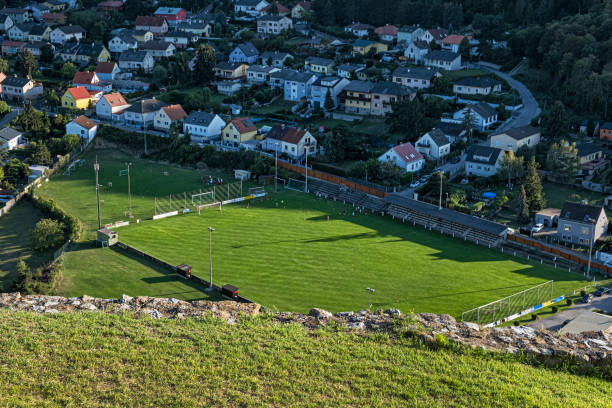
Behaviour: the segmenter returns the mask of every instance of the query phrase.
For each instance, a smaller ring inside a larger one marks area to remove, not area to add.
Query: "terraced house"
[[[365,115],[370,114],[371,110],[372,94],[372,90],[374,87],[374,83],[367,81],[355,80],[346,85],[341,93],[340,100],[342,106],[347,113],[355,113]]]
[[[291,19],[285,16],[277,15],[265,15],[257,19],[257,32],[268,36],[281,34],[284,31],[292,29],[293,24]]]

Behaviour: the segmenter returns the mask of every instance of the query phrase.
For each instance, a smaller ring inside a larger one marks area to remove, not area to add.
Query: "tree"
[[[552,144],[548,152],[546,160],[546,165],[550,175],[552,177],[563,183],[571,183],[580,169],[580,159],[578,156],[578,151],[575,143],[570,143],[564,140]]]
[[[524,186],[521,185],[519,196],[519,213],[518,222],[521,224],[525,224],[530,221],[529,206]]]
[[[5,176],[5,180],[11,184],[14,185],[19,183],[28,177],[31,173],[27,164],[23,163],[17,158],[13,158],[6,164],[4,170]]]
[[[7,60],[0,58],[0,72],[7,74],[9,73],[9,64]]]
[[[61,147],[64,154],[69,153],[75,150],[79,147],[81,143],[81,139],[78,135],[74,134],[65,134],[61,139]]]
[[[168,75],[168,70],[161,65],[156,65],[152,72],[153,82],[159,85],[162,84],[166,81],[167,81]]]
[[[0,118],[11,112],[11,107],[4,101],[0,101]]]
[[[28,77],[31,77],[34,72],[38,69],[38,65],[36,59],[32,53],[29,49],[27,49],[24,54],[23,61],[23,70],[24,74]]]
[[[465,107],[465,112],[461,123],[461,127],[467,134],[470,142],[473,136],[473,131],[476,126],[476,118],[473,112],[471,107]]]
[[[40,251],[51,248],[55,248],[61,245],[64,240],[64,235],[62,225],[58,222],[48,218],[39,220],[35,227],[30,232],[30,244],[33,250]]]
[[[60,102],[60,98],[59,97],[56,93],[54,89],[50,89],[46,94],[46,100],[48,105],[54,107],[58,106]]]
[[[523,176],[524,172],[524,161],[522,157],[516,156],[512,150],[508,151],[503,151],[503,159],[500,165],[499,172],[500,176],[508,180],[508,184],[510,187],[512,181],[519,178]]]
[[[209,45],[201,45],[198,49],[196,53],[196,59],[194,67],[194,72],[196,80],[200,83],[208,83],[214,79],[214,73],[213,69],[215,64],[215,52],[213,48]]]
[[[546,207],[546,201],[544,195],[543,188],[537,169],[538,164],[537,163],[533,155],[528,162],[526,172],[524,187],[529,205],[529,209],[532,214]]]
[[[330,111],[334,109],[335,105],[335,104],[331,96],[329,89],[327,89],[324,105],[325,110]]]
[[[33,163],[39,165],[51,165],[52,161],[50,152],[45,144],[41,142],[40,143],[32,142],[31,145],[34,145],[32,150],[32,154],[31,158]]]
[[[331,131],[327,133],[323,141],[323,144],[325,148],[325,156],[333,162],[341,163],[345,160],[346,154],[346,147],[349,142],[348,137],[348,131],[344,125],[340,125]]]
[[[569,119],[564,104],[560,101],[555,101],[551,109],[543,116],[543,128],[546,136],[555,139],[562,139],[568,137]]]
[[[61,69],[62,77],[65,79],[72,79],[74,76],[77,70],[76,66],[71,62],[69,61],[65,63],[64,63]]]
[[[42,46],[41,50],[40,61],[45,63],[49,63],[53,62],[54,56],[54,52],[52,47],[50,43],[46,43]]]
[[[390,126],[392,132],[400,132],[406,134],[410,141],[414,141],[430,128],[431,123],[428,120],[426,116],[425,107],[420,97],[416,97],[411,101],[406,100],[395,105],[393,111],[388,115],[386,121]]]
[[[458,51],[462,58],[467,61],[467,60],[471,60],[471,45],[467,37],[464,37],[461,42],[460,42]]]

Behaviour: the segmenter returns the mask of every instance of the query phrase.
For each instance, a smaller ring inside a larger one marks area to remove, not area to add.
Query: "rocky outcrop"
[[[528,327],[516,327],[484,328],[474,323],[458,322],[451,316],[422,313],[405,315],[396,309],[369,311],[331,313],[323,309],[313,308],[308,315],[288,312],[274,313],[271,318],[278,323],[297,323],[309,328],[315,328],[331,324],[361,333],[377,331],[384,331],[396,336],[408,336],[416,338],[428,345],[439,347],[454,342],[473,348],[535,357],[552,364],[559,364],[571,361],[588,368],[599,367],[610,372],[612,368],[612,334],[599,332],[559,335],[546,331],[537,331]],[[0,294],[0,307],[16,310],[44,313],[76,312],[133,313],[137,316],[180,319],[188,317],[212,316],[233,324],[244,316],[256,316],[260,314],[260,305],[252,303],[198,301],[188,302],[171,298],[136,297],[124,296],[118,299],[101,299],[88,296],[69,298],[54,296],[32,295],[22,296],[18,293]]]

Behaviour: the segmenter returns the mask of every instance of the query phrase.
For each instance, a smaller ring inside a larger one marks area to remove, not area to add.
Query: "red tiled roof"
[[[65,20],[66,17],[64,13],[46,13],[42,14],[42,19],[45,21],[61,21]]]
[[[86,99],[90,99],[91,97],[90,93],[89,92],[85,87],[79,86],[78,87],[74,87],[70,88],[67,90],[70,94],[75,100]]]
[[[441,42],[445,44],[459,45],[462,41],[466,37],[462,35],[451,34],[444,38]],[[468,40],[471,39],[471,36],[467,36]]]
[[[286,7],[282,5],[277,1],[275,1],[262,9],[261,11],[264,12],[269,12],[275,10],[279,13],[289,13],[290,10]]]
[[[180,104],[174,104],[176,105],[171,105],[163,107],[162,106],[162,110],[166,113],[170,120],[174,121],[175,120],[179,120],[183,119],[188,116]]]
[[[97,126],[97,123],[95,122],[83,115],[82,115],[72,120],[74,122],[85,128],[89,130]]]
[[[423,157],[414,147],[411,143],[406,143],[393,147],[393,149],[398,155],[402,160],[408,163],[423,159]]]
[[[253,123],[250,118],[236,118],[231,120],[231,122],[236,129],[240,134],[256,131],[257,131],[257,128]]]
[[[308,132],[304,129],[298,129],[294,127],[290,127],[279,125],[275,125],[266,135],[267,138],[278,140],[288,143],[293,144],[297,144],[304,136]]]
[[[3,42],[2,41],[2,46],[14,47],[18,47],[19,48],[25,45],[26,44],[25,42],[17,41],[12,41],[8,40]]]
[[[106,0],[108,1],[104,1],[98,4],[98,7],[105,8],[114,8],[118,9],[122,8],[124,3],[122,1],[114,0]]]
[[[152,26],[159,27],[163,26],[163,24],[165,20],[165,18],[156,16],[138,16],[135,21],[135,25],[138,26]]]
[[[92,84],[96,83],[97,76],[96,76],[95,72],[90,72],[87,71],[83,72],[76,72],[72,81],[73,84]]]
[[[387,35],[396,36],[398,32],[398,28],[396,26],[387,24],[387,25],[379,27],[375,29],[375,33],[382,36],[383,35]]]
[[[111,74],[115,68],[116,64],[115,62],[98,62],[95,71],[97,73],[107,74]]]
[[[111,93],[103,95],[103,97],[111,107],[114,107],[127,105],[127,103],[125,99],[122,95],[121,93],[117,92],[115,93]]]

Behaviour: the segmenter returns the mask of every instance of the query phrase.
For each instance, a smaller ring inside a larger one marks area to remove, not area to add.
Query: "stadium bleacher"
[[[340,190],[340,186],[321,180],[313,178],[310,178],[308,187],[309,191],[316,194],[317,193],[325,197],[329,197],[334,196],[338,194]]]

